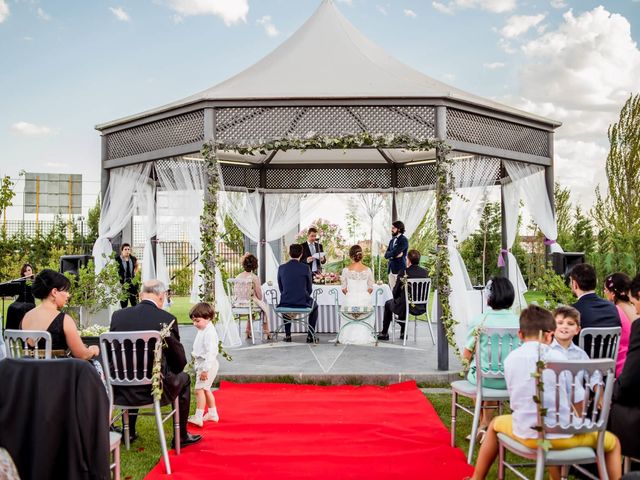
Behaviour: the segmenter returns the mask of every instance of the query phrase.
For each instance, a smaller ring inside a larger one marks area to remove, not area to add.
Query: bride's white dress
[[[357,271],[344,268],[342,272],[341,279],[342,288],[348,290],[340,307],[372,307],[372,297],[368,290],[374,287],[374,280],[372,272],[368,267],[362,271]],[[344,344],[361,345],[375,343],[375,339],[368,327],[357,323],[353,323],[344,327],[339,334],[339,343]],[[363,319],[362,322],[366,322],[373,326],[375,321],[375,314],[372,313],[367,319]],[[345,325],[349,320],[342,316],[340,324]]]

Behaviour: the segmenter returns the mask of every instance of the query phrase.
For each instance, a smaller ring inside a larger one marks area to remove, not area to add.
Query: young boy
[[[473,479],[484,479],[497,455],[498,451],[497,433],[503,433],[519,441],[529,448],[537,448],[537,433],[533,428],[537,423],[537,404],[532,400],[536,392],[535,379],[530,375],[535,372],[539,355],[545,362],[558,361],[566,361],[566,356],[556,350],[549,348],[556,326],[554,318],[550,312],[540,307],[533,305],[522,311],[520,318],[520,330],[519,335],[523,343],[520,347],[510,353],[504,363],[505,377],[510,397],[511,415],[504,415],[497,417],[491,422],[484,441],[479,452]],[[553,449],[564,449],[582,446],[596,448],[597,434],[566,435],[562,434],[547,434],[546,439],[550,440]],[[607,470],[610,478],[618,480],[621,476],[621,459],[620,444],[614,435],[607,431],[604,443]],[[544,388],[543,405],[548,408],[547,418],[555,418],[555,374],[547,370],[543,375]],[[565,396],[560,396],[559,408],[560,418],[567,422],[571,406]],[[550,468],[551,479],[560,479],[558,468]]]
[[[219,368],[217,357],[218,353],[218,336],[212,321],[214,314],[213,308],[207,303],[198,303],[191,310],[189,314],[193,324],[198,330],[193,346],[192,357],[194,361],[196,376],[195,390],[196,394],[196,413],[188,418],[188,422],[201,427],[203,426],[203,421],[218,421],[219,417],[216,409],[214,396],[211,391],[211,387]],[[208,410],[206,415],[204,415],[205,402]]]
[[[567,360],[589,360],[589,357],[585,351],[573,343],[573,338],[580,333],[580,312],[575,308],[571,306],[560,306],[555,309],[553,313],[555,320],[556,326],[554,334],[554,338],[551,344],[551,348],[563,354]]]

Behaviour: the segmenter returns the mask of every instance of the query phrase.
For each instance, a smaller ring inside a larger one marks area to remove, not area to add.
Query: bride
[[[341,279],[342,290],[345,295],[341,308],[352,308],[356,307],[366,309],[372,308],[372,299],[371,294],[373,290],[374,282],[372,271],[362,263],[363,255],[363,249],[358,245],[353,245],[349,251],[349,255],[352,261],[350,265],[343,269]],[[341,329],[338,340],[341,344],[354,344],[358,345],[375,343],[375,336],[372,329],[362,324],[366,322],[373,327],[375,320],[375,315],[371,314],[368,318],[363,319],[361,323],[352,323]],[[341,319],[343,325],[349,321],[344,315]]]

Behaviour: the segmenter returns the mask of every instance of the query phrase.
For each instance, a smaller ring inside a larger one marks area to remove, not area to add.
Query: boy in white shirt
[[[549,347],[556,327],[555,319],[550,312],[533,304],[521,312],[519,335],[523,344],[509,354],[504,363],[505,377],[510,398],[511,415],[504,415],[497,417],[491,422],[477,459],[473,479],[484,479],[497,455],[498,451],[497,433],[503,433],[517,440],[529,448],[537,448],[538,433],[534,428],[537,424],[537,406],[533,399],[536,392],[535,380],[532,375],[536,370],[536,364],[539,358],[546,362],[559,361],[566,361],[566,355]],[[547,434],[546,439],[550,440],[552,449],[566,449],[581,446],[596,448],[597,433],[581,434],[582,435]],[[613,434],[607,431],[604,442],[607,471],[611,479],[619,479],[621,475],[621,453],[619,441]],[[542,377],[544,385],[543,406],[548,408],[547,418],[552,419],[555,415],[555,375],[550,371],[544,371]],[[558,408],[561,421],[568,422],[571,403],[567,397],[561,395]],[[560,478],[559,468],[549,468],[549,474],[554,480]],[[581,402],[580,393],[576,392],[574,401]]]
[[[204,421],[212,421],[217,422],[219,419],[211,387],[219,368],[217,357],[218,353],[218,336],[212,321],[214,314],[213,308],[207,303],[198,303],[191,310],[189,315],[198,331],[193,346],[192,356],[194,363],[196,378],[195,390],[196,396],[196,413],[188,418],[189,423],[202,427]],[[206,415],[204,415],[205,402],[208,410]]]
[[[573,339],[580,331],[580,312],[575,308],[571,306],[560,306],[554,310],[553,314],[556,324],[556,328],[554,334],[554,338],[551,344],[551,348],[565,355],[566,360],[589,360],[589,357],[583,349],[573,343]]]

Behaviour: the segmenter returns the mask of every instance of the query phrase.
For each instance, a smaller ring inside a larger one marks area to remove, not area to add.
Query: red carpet
[[[161,462],[148,474],[147,479],[209,479],[224,480],[247,479],[320,479],[331,480],[354,479],[459,479],[472,474],[472,467],[467,465],[463,451],[449,447],[449,433],[430,403],[417,388],[414,381],[384,387],[364,386],[335,386],[329,387],[280,384],[238,384],[223,382],[215,395],[221,423],[208,422],[203,429],[189,427],[192,433],[202,433],[204,437],[200,443],[185,449],[180,456],[171,455],[173,475],[168,477]]]

